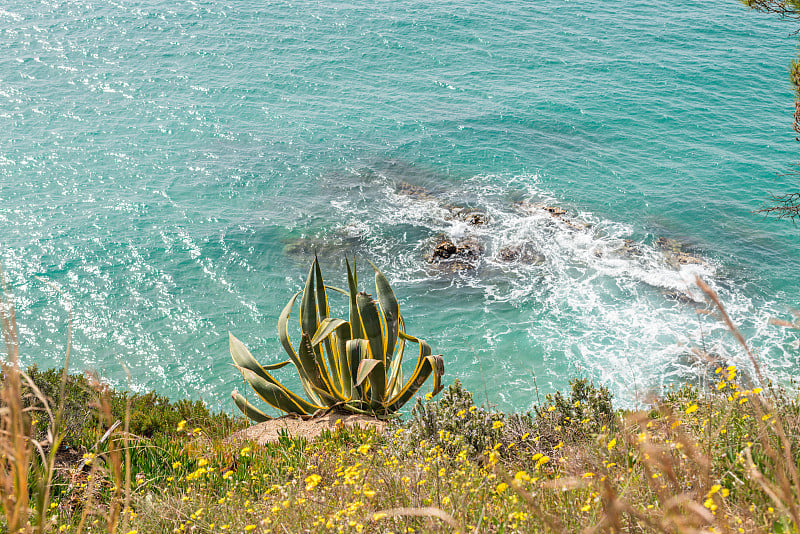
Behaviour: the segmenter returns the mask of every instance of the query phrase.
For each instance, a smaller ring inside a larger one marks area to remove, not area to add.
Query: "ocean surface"
[[[621,405],[633,405],[672,383],[702,383],[708,366],[692,349],[704,350],[719,361],[751,366],[693,284],[698,274],[715,290],[773,380],[786,381],[800,370],[798,333],[769,324],[770,318],[790,319],[800,304],[800,227],[752,213],[769,202],[769,194],[797,190],[798,178],[787,174],[800,159],[790,122],[794,103],[787,68],[796,51],[795,25],[750,11],[734,0],[706,2],[684,0],[396,1],[127,0],[123,1],[5,0],[0,7],[0,261],[16,301],[24,364],[63,365],[69,309],[73,314],[72,371],[94,370],[118,387],[203,400],[214,409],[231,410],[230,391],[247,389],[229,361],[227,333],[232,331],[264,363],[285,359],[277,338],[277,318],[285,302],[301,287],[315,250],[331,285],[344,285],[343,256],[356,257],[364,286],[372,292],[367,258],[377,263],[393,283],[409,333],[425,339],[445,357],[447,382],[459,377],[478,398],[506,409],[527,410],[548,392],[566,388],[571,377],[587,377],[610,388]],[[425,260],[443,238],[483,251],[465,269]],[[275,374],[297,387],[294,373],[286,368]]]

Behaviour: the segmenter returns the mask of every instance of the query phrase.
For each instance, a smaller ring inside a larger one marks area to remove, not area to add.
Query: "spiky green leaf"
[[[243,414],[256,423],[259,423],[273,419],[261,411],[248,402],[243,396],[236,391],[233,391],[231,396],[236,406],[241,410]]]
[[[376,303],[368,293],[361,292],[356,295],[359,315],[363,331],[369,342],[373,357],[377,359],[381,359],[386,367],[387,363],[385,348],[380,315]]]
[[[268,380],[253,372],[248,369],[239,367],[239,369],[245,379],[262,399],[275,408],[288,413],[294,413],[302,415],[310,415],[323,406],[311,404],[292,392],[275,379]]]
[[[394,352],[399,332],[399,323],[400,317],[398,301],[386,277],[377,267],[374,263],[369,262],[375,272],[375,283],[377,295],[377,299],[381,310],[385,329],[383,333],[386,345],[385,352],[388,362],[384,363],[391,363],[392,356]]]

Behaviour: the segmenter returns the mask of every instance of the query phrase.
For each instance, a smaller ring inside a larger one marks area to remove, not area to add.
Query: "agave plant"
[[[424,341],[406,334],[403,319],[399,312],[398,302],[386,278],[374,264],[377,303],[369,294],[359,290],[355,264],[352,269],[346,260],[348,290],[325,286],[318,261],[314,258],[304,289],[293,296],[282,311],[278,323],[279,339],[290,359],[261,367],[241,341],[230,335],[230,352],[236,367],[262,400],[277,409],[292,414],[311,415],[320,410],[336,407],[355,413],[368,413],[383,417],[396,413],[419,389],[430,375],[434,375],[433,396],[440,391],[444,365],[442,355],[432,355],[430,346]],[[297,395],[272,376],[270,372],[291,364],[295,366],[307,399]],[[346,320],[330,317],[327,289],[347,296],[349,300],[349,316]],[[235,390],[231,395],[238,408],[257,423],[271,418],[251,404]],[[297,350],[290,340],[288,326],[289,318],[298,297],[302,294],[299,316],[301,334]],[[407,342],[418,344],[419,349],[415,368],[408,380],[404,382],[402,362]]]

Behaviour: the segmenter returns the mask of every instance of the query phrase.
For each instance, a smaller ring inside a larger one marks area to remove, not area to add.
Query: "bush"
[[[613,426],[616,416],[612,403],[613,396],[605,386],[597,387],[585,378],[571,380],[571,392],[568,398],[558,392],[546,396],[546,407],[534,407],[535,417],[535,424],[540,443],[544,447],[555,446],[560,442],[579,442],[591,439],[606,427]]]
[[[126,405],[130,402],[129,431],[136,435],[149,438],[164,435],[173,435],[180,420],[187,420],[190,426],[201,426],[207,433],[224,434],[235,424],[235,419],[224,413],[213,413],[200,401],[180,400],[173,402],[166,397],[152,391],[143,394],[114,391],[83,374],[71,374],[67,377],[63,407],[63,422],[64,442],[73,446],[83,445],[90,448],[94,443],[99,421],[99,401],[101,392],[107,401],[111,420],[125,421]],[[53,411],[60,404],[61,370],[53,369],[42,371],[34,365],[26,371],[47,400]],[[42,414],[36,427],[39,432],[45,432],[47,417]],[[31,399],[36,398],[29,394],[25,396],[28,405],[37,405]]]

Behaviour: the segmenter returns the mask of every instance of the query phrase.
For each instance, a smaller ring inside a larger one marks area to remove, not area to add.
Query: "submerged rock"
[[[673,289],[663,289],[661,292],[664,297],[670,300],[673,300],[685,304],[702,304],[702,301],[699,301],[693,296],[689,293],[685,291]]]
[[[488,224],[490,221],[490,216],[482,210],[474,208],[464,208],[456,206],[445,206],[450,212],[450,216],[446,219],[455,219],[463,221],[472,226],[482,226]]]
[[[545,259],[544,255],[531,249],[529,246],[522,244],[512,245],[506,246],[498,250],[497,255],[497,260],[507,263],[515,262],[532,265],[539,265],[544,263]]]
[[[674,239],[661,237],[656,240],[655,244],[662,252],[667,261],[673,268],[678,269],[682,266],[687,265],[707,265],[706,261],[688,251],[686,245]]]
[[[515,201],[513,204],[516,210],[528,215],[532,215],[538,211],[542,210],[548,213],[554,218],[562,222],[567,226],[575,230],[585,230],[590,228],[590,224],[575,218],[569,217],[567,210],[557,206],[550,206],[538,203],[533,203],[526,201]]]
[[[440,236],[436,241],[431,252],[426,257],[426,261],[440,270],[447,272],[456,272],[470,270],[476,267],[478,261],[484,252],[484,246],[474,238],[468,237],[460,240],[454,243],[449,237],[444,236]]]
[[[419,200],[437,200],[428,190],[423,187],[403,181],[397,182],[396,189],[397,193]]]

